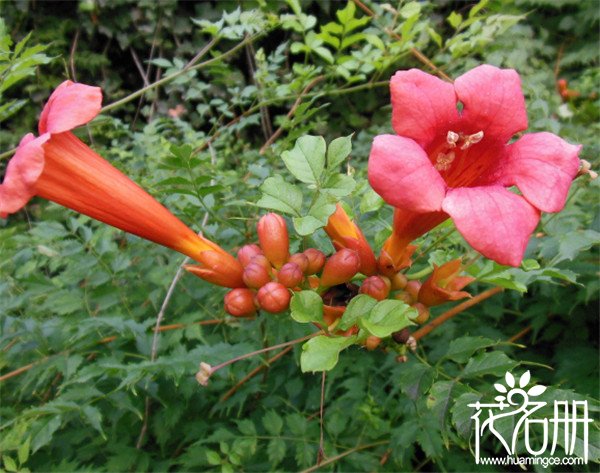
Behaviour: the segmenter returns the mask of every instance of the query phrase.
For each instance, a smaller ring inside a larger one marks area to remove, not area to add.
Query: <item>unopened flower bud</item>
[[[291,255],[289,259],[290,264],[291,263],[296,263],[304,274],[307,270],[309,265],[309,261],[307,256],[303,253],[296,253],[292,255]]]
[[[410,330],[407,328],[405,328],[401,330],[393,333],[392,337],[395,342],[399,344],[405,344],[408,340],[410,336]]]
[[[430,315],[430,311],[428,307],[421,303],[416,302],[412,307],[413,308],[417,310],[418,314],[414,321],[419,324],[423,324],[424,323],[429,319]]]
[[[278,273],[277,277],[278,281],[286,287],[291,288],[298,286],[301,283],[304,276],[302,271],[297,264],[292,262],[288,262],[282,266]]]
[[[415,301],[415,299],[405,291],[399,291],[399,292],[395,294],[394,298],[403,302],[409,305],[413,304]]]
[[[291,295],[288,289],[280,283],[274,282],[269,282],[258,291],[257,300],[261,308],[270,313],[278,313],[286,310],[289,306]]]
[[[269,260],[264,255],[260,254],[255,256],[251,259],[250,263],[255,263],[260,265],[261,266],[270,274],[272,270],[273,269]]]
[[[376,349],[379,345],[381,343],[381,339],[379,337],[373,336],[369,336],[365,341],[365,346],[367,350],[372,351]]]
[[[391,279],[391,286],[392,290],[397,290],[404,289],[406,286],[408,282],[407,276],[401,273],[396,273]]]
[[[379,301],[386,299],[389,295],[391,283],[387,278],[380,276],[375,275],[369,277],[364,280],[360,288],[360,293],[368,295]]]
[[[224,306],[227,313],[236,317],[247,317],[252,315],[257,311],[254,302],[254,293],[250,289],[244,288],[237,288],[227,293],[224,298]]]
[[[258,245],[254,244],[248,244],[240,248],[237,254],[237,258],[244,268],[250,263],[253,257],[257,255],[264,255],[261,249]]]
[[[325,287],[329,287],[348,282],[355,276],[359,269],[360,265],[360,259],[358,255],[355,251],[344,248],[329,257],[323,269],[320,282],[321,286]]]
[[[413,299],[415,301],[419,300],[418,299],[419,290],[421,289],[421,282],[416,280],[412,280],[410,281],[409,281],[404,289]]]
[[[304,274],[311,275],[320,272],[324,265],[326,260],[326,257],[324,253],[314,248],[310,248],[305,250],[303,254],[308,258],[308,266]]]
[[[258,289],[266,284],[271,281],[271,277],[269,273],[262,264],[253,261],[246,266],[243,273],[243,280],[246,285],[251,288]]]
[[[289,240],[286,222],[284,218],[274,213],[270,213],[263,216],[259,221],[257,227],[257,232],[261,247],[265,255],[275,268],[279,269],[289,260]]]

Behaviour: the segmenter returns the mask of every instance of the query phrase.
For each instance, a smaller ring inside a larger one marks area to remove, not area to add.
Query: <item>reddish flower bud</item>
[[[256,263],[263,267],[269,274],[271,273],[273,268],[272,268],[271,264],[268,259],[264,255],[260,254],[255,256],[251,259],[250,263]]]
[[[278,273],[277,277],[278,281],[286,287],[291,288],[298,286],[301,283],[304,276],[302,271],[297,264],[292,262],[288,262],[282,266]]]
[[[359,271],[368,276],[373,275],[376,271],[377,265],[374,253],[359,227],[353,222],[344,210],[342,206],[338,203],[336,207],[336,211],[329,217],[328,222],[324,229],[327,234],[330,238],[334,246],[338,251],[343,248],[347,248],[356,251],[360,259],[360,266]]]
[[[266,284],[271,281],[271,277],[268,271],[264,267],[264,266],[257,262],[251,262],[245,267],[243,275],[243,280],[246,285],[251,288],[258,289]]]
[[[248,244],[240,248],[237,254],[237,258],[244,268],[250,263],[253,257],[257,255],[264,255],[261,249],[258,245],[254,244]]]
[[[360,266],[360,259],[358,255],[355,251],[348,249],[342,249],[331,256],[325,264],[320,282],[322,287],[330,287],[350,281],[354,275],[356,275]]]
[[[346,306],[337,306],[323,305],[323,317],[327,327],[331,326],[335,322],[342,317],[346,309]]]
[[[236,317],[247,317],[252,315],[257,311],[254,302],[254,293],[250,289],[242,288],[237,288],[227,293],[224,298],[224,304],[226,312]]]
[[[381,343],[381,339],[379,337],[373,336],[369,336],[365,341],[365,346],[367,350],[372,351],[376,349],[379,345]]]
[[[391,279],[391,286],[392,290],[397,290],[404,289],[406,286],[408,282],[407,276],[401,273],[396,273]]]
[[[405,291],[399,291],[394,297],[394,298],[403,302],[409,305],[413,304],[415,301],[415,299]]]
[[[305,272],[308,276],[320,272],[324,265],[326,260],[324,253],[319,250],[313,248],[309,248],[302,253],[308,258],[308,266]]]
[[[259,221],[257,227],[257,232],[261,247],[265,255],[275,268],[279,269],[289,260],[289,240],[286,222],[284,218],[274,213],[270,213],[263,216]]]
[[[416,280],[413,280],[408,282],[404,290],[412,297],[415,302],[418,300],[418,295],[422,285],[420,281]]]
[[[362,284],[359,293],[368,295],[379,301],[386,299],[389,295],[391,283],[387,278],[380,276],[371,276],[365,279]]]
[[[430,311],[428,307],[421,303],[418,302],[411,306],[417,310],[418,314],[414,321],[419,324],[423,324],[424,323],[429,319],[430,315]]]
[[[458,300],[467,297],[471,297],[469,293],[460,290],[464,287],[476,279],[475,278],[458,276],[462,269],[460,258],[438,266],[434,264],[434,270],[430,277],[423,284],[418,294],[418,301],[430,307],[442,304],[448,301]]]
[[[306,272],[309,266],[309,261],[307,256],[303,253],[296,253],[292,255],[291,255],[289,259],[290,264],[291,263],[296,263],[304,274]]]
[[[276,282],[269,282],[258,291],[257,300],[261,308],[270,313],[278,313],[286,310],[289,306],[291,295],[289,290],[281,284]]]

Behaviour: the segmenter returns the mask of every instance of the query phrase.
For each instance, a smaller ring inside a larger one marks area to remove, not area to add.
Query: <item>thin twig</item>
[[[382,445],[386,445],[390,443],[389,440],[363,445],[357,446],[340,454],[330,458],[326,460],[320,464],[315,465],[307,469],[302,471],[301,473],[310,473],[317,470],[322,467],[335,462],[355,452],[372,448]]]
[[[146,87],[150,85],[146,71],[144,71],[143,67],[136,52],[135,51],[131,46],[129,49],[135,65],[143,81],[144,86],[146,86]]]
[[[69,61],[71,77],[72,77],[73,81],[77,82],[74,60],[79,38],[80,32],[79,27],[76,31],[70,51]]]
[[[317,465],[321,465],[322,462],[325,457],[324,446],[324,411],[325,391],[326,371],[322,372],[321,388],[320,409],[319,413],[320,419],[320,436],[318,453],[317,458]]]
[[[219,370],[236,362],[264,353],[297,344],[303,342],[312,338],[325,332],[319,331],[309,335],[287,342],[268,347],[238,356],[226,361],[211,368],[211,374]]]
[[[486,299],[504,290],[502,287],[494,287],[483,292],[445,312],[413,333],[412,336],[416,341],[428,334],[433,330],[458,314]]]
[[[265,364],[259,366],[254,369],[245,376],[234,386],[229,390],[221,397],[220,401],[223,402],[230,398],[240,387],[259,373],[263,370],[269,367],[276,361],[281,358],[288,353],[293,349],[293,345],[287,347],[277,354],[270,358],[266,360]]]
[[[507,340],[508,343],[513,343],[520,339],[532,331],[533,327],[529,325]]]
[[[321,75],[312,80],[302,91],[297,98],[287,115],[286,119],[290,120],[301,103],[304,96],[316,85],[320,82],[325,79],[325,75]],[[259,154],[263,154],[283,132],[285,123],[283,123],[267,140],[264,144],[259,150]]]

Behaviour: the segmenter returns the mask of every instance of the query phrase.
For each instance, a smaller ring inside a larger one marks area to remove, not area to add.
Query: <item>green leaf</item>
[[[306,290],[305,291],[295,292],[290,303],[291,317],[298,322],[302,323],[319,322],[323,322],[323,300],[315,291]]]
[[[383,207],[384,203],[383,199],[373,190],[370,188],[364,192],[362,196],[359,209],[361,213],[365,213],[373,211],[377,211]]]
[[[418,1],[413,1],[406,4],[400,9],[399,13],[402,18],[407,19],[412,17],[415,15],[420,13],[421,9],[421,5]]]
[[[494,351],[487,353],[483,353],[469,360],[462,373],[462,377],[468,378],[471,377],[478,377],[490,374],[497,376],[502,376],[517,365],[515,361],[510,359],[504,352],[498,351]]]
[[[265,428],[271,435],[276,436],[280,434],[283,427],[283,421],[281,417],[273,410],[269,410],[265,415],[262,420]]]
[[[29,457],[30,445],[31,441],[31,437],[29,437],[19,446],[18,451],[18,458],[19,462],[21,465],[25,464]]]
[[[455,13],[457,12],[452,12],[447,18],[448,23],[455,29],[457,29],[460,25],[461,24],[463,19],[462,15]]]
[[[306,135],[297,140],[292,150],[283,152],[281,156],[286,166],[295,177],[302,182],[310,184],[317,184],[323,172],[325,164],[326,143],[323,137]]]
[[[82,409],[84,416],[87,421],[94,429],[98,431],[103,438],[106,438],[102,428],[101,422],[102,420],[102,416],[99,410],[95,407],[90,405],[85,405]]]
[[[221,460],[220,455],[216,452],[212,450],[207,450],[206,453],[207,462],[211,465],[215,466],[221,464]]]
[[[6,455],[3,455],[3,462],[6,470],[10,472],[17,472],[18,470],[16,462],[10,457]]]
[[[340,352],[354,343],[357,337],[330,337],[322,335],[313,338],[306,342],[302,347],[303,351],[301,355],[300,363],[302,372],[328,371],[334,368],[338,361]]]
[[[473,420],[471,417],[474,411],[474,407],[468,407],[469,404],[473,404],[481,400],[483,394],[477,393],[465,393],[457,398],[451,410],[452,422],[460,436],[466,439],[470,438],[473,432]]]
[[[384,338],[389,336],[393,333],[414,324],[408,317],[416,317],[417,311],[401,301],[388,299],[379,302],[375,305],[367,316],[359,319],[359,325],[370,334],[380,338]]]
[[[41,427],[34,435],[32,441],[32,453],[34,453],[40,448],[48,444],[51,440],[54,433],[61,425],[62,419],[57,416],[46,418],[41,420]]]
[[[302,192],[297,186],[287,183],[279,174],[266,179],[260,188],[263,193],[263,195],[256,204],[260,207],[275,210],[285,213],[299,216],[301,211],[303,197]]]
[[[321,190],[321,192],[328,194],[338,199],[346,196],[352,193],[352,192],[356,186],[356,182],[351,176],[344,174],[334,174],[328,179]]]
[[[275,467],[281,463],[285,456],[286,450],[286,442],[280,438],[272,438],[267,445],[267,453],[271,466]]]
[[[458,363],[466,363],[473,354],[478,350],[492,346],[496,344],[493,340],[482,337],[472,337],[466,336],[453,340],[450,344],[445,357],[450,359]]]
[[[397,382],[401,389],[408,397],[414,401],[416,401],[422,397],[430,388],[435,378],[435,373],[432,368],[422,363],[415,362],[413,363],[406,363],[401,366],[397,380]]]
[[[304,236],[311,235],[317,230],[325,225],[321,220],[314,217],[310,215],[303,217],[294,217],[293,220],[294,227],[299,236]]]
[[[353,134],[346,136],[337,138],[330,142],[329,146],[327,150],[327,166],[330,170],[338,167],[342,163],[343,163],[350,154],[352,150],[352,143],[351,141]]]
[[[341,319],[338,327],[343,330],[347,330],[358,322],[362,318],[367,316],[375,306],[377,304],[377,300],[365,294],[360,294],[353,298],[348,305]]]

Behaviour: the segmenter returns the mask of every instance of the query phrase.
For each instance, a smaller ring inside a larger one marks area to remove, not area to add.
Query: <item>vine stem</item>
[[[215,366],[210,369],[212,375],[219,370],[236,362],[244,360],[259,354],[264,353],[281,348],[292,346],[310,339],[318,335],[325,334],[322,330],[309,335],[290,341],[268,347],[238,356],[219,364]]]
[[[433,330],[458,314],[467,309],[487,299],[504,290],[502,287],[494,287],[483,292],[443,313],[432,321],[420,328],[411,335],[415,340],[419,340],[428,334]]]
[[[386,441],[381,441],[369,444],[361,445],[355,447],[344,452],[340,454],[330,458],[303,471],[300,473],[310,473],[319,469],[329,464],[336,462],[342,458],[358,451],[364,450],[372,448],[383,445],[386,445],[390,443],[387,439]]]
[[[230,389],[221,397],[220,401],[223,402],[230,398],[240,387],[262,371],[267,368],[273,363],[288,353],[293,349],[293,345],[290,345],[272,357],[266,360],[265,364],[259,366],[254,369],[245,376],[234,386]]]

